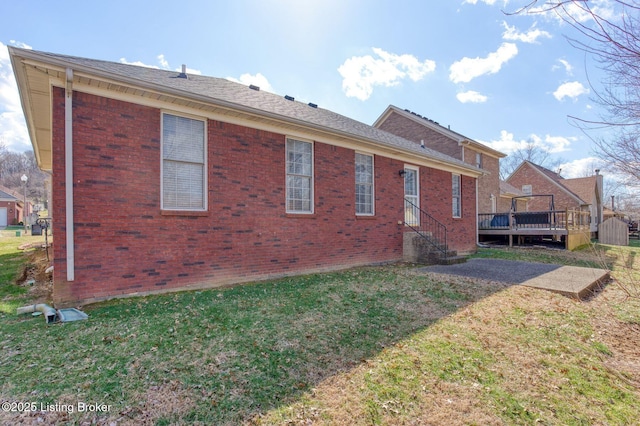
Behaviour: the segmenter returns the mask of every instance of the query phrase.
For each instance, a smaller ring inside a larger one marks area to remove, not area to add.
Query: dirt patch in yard
[[[46,273],[47,268],[52,265],[52,260],[47,259],[47,253],[45,249],[41,247],[43,245],[39,243],[36,247],[26,247],[24,254],[27,258],[16,279],[16,284],[23,287],[27,288],[29,297],[34,303],[51,303],[53,290],[52,273]]]

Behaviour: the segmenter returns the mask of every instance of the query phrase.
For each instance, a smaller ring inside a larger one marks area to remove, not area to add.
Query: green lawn
[[[0,313],[14,313],[16,308],[23,304],[31,301],[30,296],[28,295],[29,287],[16,285],[16,280],[23,267],[28,267],[28,257],[24,252],[17,249],[20,245],[30,243],[44,242],[44,236],[26,236],[20,227],[20,237],[16,237],[16,231],[12,229],[10,230],[0,230]]]
[[[436,275],[416,274],[410,266],[358,268],[336,273],[309,275],[223,289],[119,300],[84,308],[90,320],[46,326],[42,317],[16,316],[13,308],[24,301],[24,290],[13,292],[15,271],[2,276],[3,306],[0,321],[2,400],[76,408],[75,412],[22,413],[23,418],[41,420],[48,424],[94,422],[125,424],[307,424],[426,424],[632,424],[640,422],[640,398],[634,373],[615,367],[625,352],[599,326],[604,320],[609,331],[640,323],[640,314],[633,300],[623,300],[613,284],[587,304],[540,290]],[[3,247],[2,261],[14,271],[24,257]],[[78,403],[105,404],[106,412],[77,412]],[[0,423],[11,423],[21,418],[15,413],[0,413]],[[495,252],[481,251],[480,256],[496,256]]]

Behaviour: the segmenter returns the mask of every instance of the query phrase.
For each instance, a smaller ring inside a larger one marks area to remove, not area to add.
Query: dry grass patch
[[[497,292],[488,291],[495,283],[468,280],[465,286],[486,296],[386,349],[372,359],[344,374],[334,376],[321,383],[298,402],[253,419],[256,424],[479,424],[634,424],[640,422],[638,384],[631,373],[619,368],[637,365],[639,336],[627,332],[624,347],[619,350],[610,341],[618,341],[621,322],[616,320],[608,299],[622,296],[618,287],[608,286],[600,297],[584,303],[541,290],[516,286]],[[455,278],[453,285],[462,284],[463,279]]]

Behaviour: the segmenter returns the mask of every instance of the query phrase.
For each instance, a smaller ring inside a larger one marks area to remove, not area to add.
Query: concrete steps
[[[403,249],[403,257],[406,262],[417,263],[429,265],[434,264],[449,265],[462,263],[466,262],[466,257],[462,256],[458,256],[456,250],[447,250],[445,246],[432,240],[430,236],[424,233],[412,232],[407,232],[404,234]]]

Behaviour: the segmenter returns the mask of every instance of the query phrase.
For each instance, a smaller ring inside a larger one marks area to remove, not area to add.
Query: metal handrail
[[[404,224],[426,240],[435,248],[442,253],[445,259],[448,257],[447,232],[446,226],[420,208],[409,200],[405,199],[404,220]]]

